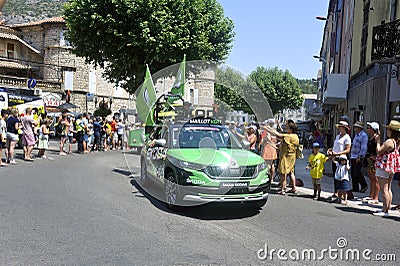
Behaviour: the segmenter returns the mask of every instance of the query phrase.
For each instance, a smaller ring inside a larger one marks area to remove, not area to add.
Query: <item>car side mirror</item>
[[[148,139],[147,135],[144,134],[144,131],[141,135],[141,140],[144,144]]]
[[[167,142],[166,139],[157,139],[156,141],[155,139],[155,144],[156,146],[160,146],[162,147],[166,146]]]

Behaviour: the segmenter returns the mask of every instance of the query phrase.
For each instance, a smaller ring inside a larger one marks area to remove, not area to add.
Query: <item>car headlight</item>
[[[262,163],[257,165],[257,169],[258,173],[267,168],[267,164],[264,162]]]
[[[205,168],[207,166],[202,164],[185,161],[174,158],[169,158],[170,162],[177,167],[182,168],[183,170],[183,168],[195,170],[201,170]]]

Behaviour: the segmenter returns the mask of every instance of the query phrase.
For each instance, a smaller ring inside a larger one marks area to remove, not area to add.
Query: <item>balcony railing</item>
[[[16,77],[6,76],[0,76],[0,86],[7,87],[25,89],[27,89],[27,78]],[[45,91],[59,92],[62,89],[61,84],[62,83],[46,81],[41,80],[37,80],[37,82],[35,88],[41,89]]]
[[[371,61],[377,61],[382,60],[386,58],[391,58],[397,56],[395,55],[400,55],[400,20],[395,20],[397,21],[390,22],[373,28],[372,52],[371,57]]]

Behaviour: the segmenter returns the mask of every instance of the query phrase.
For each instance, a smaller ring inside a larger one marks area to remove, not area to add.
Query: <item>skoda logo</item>
[[[235,160],[231,160],[230,165],[230,167],[234,168],[238,167],[238,165],[236,161]]]

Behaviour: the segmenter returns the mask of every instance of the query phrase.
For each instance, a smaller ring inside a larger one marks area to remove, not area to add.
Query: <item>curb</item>
[[[371,214],[377,211],[382,209],[383,205],[381,201],[379,204],[374,205],[366,203],[362,201],[362,198],[355,196],[354,195],[354,199],[350,200],[348,200],[348,204],[344,205],[338,204],[339,205],[345,208],[347,207],[349,208],[353,208],[365,211],[369,211],[372,213]],[[301,187],[296,187],[297,190],[299,194],[304,195],[309,195],[311,200],[314,192],[314,190],[309,188]],[[321,191],[321,196],[324,200],[318,202],[325,203],[335,204],[337,203],[331,203],[327,200],[332,194],[332,192]],[[400,211],[398,210],[392,211],[394,210],[390,211],[389,212],[390,217],[396,217],[400,218]],[[274,181],[271,183],[276,187],[277,187],[279,183]],[[396,205],[392,205],[393,208]]]

